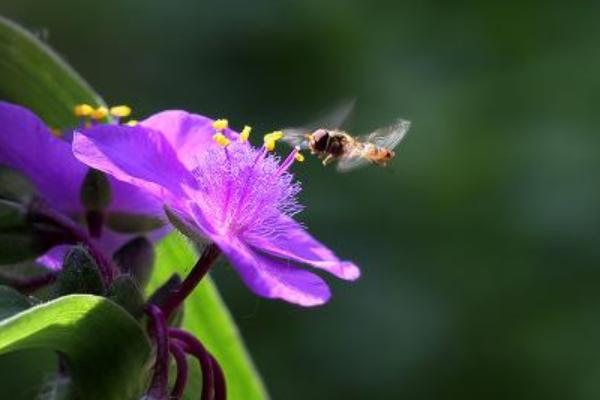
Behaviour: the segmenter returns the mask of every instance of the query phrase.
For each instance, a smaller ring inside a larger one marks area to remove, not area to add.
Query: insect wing
[[[362,157],[360,154],[353,154],[344,157],[338,161],[336,168],[339,172],[347,172],[359,168],[371,163],[367,158]]]
[[[352,99],[343,102],[331,112],[318,120],[299,128],[287,128],[283,129],[284,136],[282,140],[293,146],[298,146],[303,149],[308,148],[308,143],[307,136],[316,130],[322,128],[333,130],[334,129],[339,129],[348,118],[354,109],[355,101],[356,100]]]
[[[332,130],[339,130],[347,120],[353,111],[355,106],[355,99],[351,99],[342,102],[334,109],[330,112],[319,119],[310,123],[311,124],[306,125],[307,130],[311,132],[321,128]]]
[[[302,149],[308,148],[308,136],[310,133],[309,131],[303,128],[287,128],[282,130],[284,137],[281,139],[293,147],[299,147]]]
[[[381,128],[375,131],[363,138],[359,138],[358,140],[364,143],[371,143],[379,147],[382,147],[389,150],[393,150],[404,138],[410,127],[410,122],[405,120],[400,119],[393,124],[387,127]]]
[[[343,157],[337,164],[337,170],[341,172],[347,172],[362,167],[372,162],[366,157],[361,156],[365,146],[370,144],[390,150],[393,150],[404,138],[410,127],[410,122],[405,120],[399,119],[397,122],[387,127],[379,129],[366,136],[356,138],[357,142],[362,145]]]

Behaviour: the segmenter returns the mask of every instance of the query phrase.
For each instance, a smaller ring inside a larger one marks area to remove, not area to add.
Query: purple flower
[[[38,117],[26,108],[0,101],[0,165],[12,168],[25,175],[35,186],[40,196],[52,209],[80,221],[85,210],[80,201],[80,191],[82,182],[89,168],[80,162],[73,156],[70,143],[56,137]],[[161,204],[142,190],[110,177],[112,201],[107,211],[154,215],[161,210]],[[125,235],[105,229],[98,243],[101,249],[111,254],[126,242],[131,239],[133,235]],[[53,248],[38,260],[51,269],[59,269],[68,246],[61,245]],[[154,239],[165,233],[165,228],[154,232]]]
[[[296,198],[301,189],[299,183],[295,182],[289,168],[297,156],[297,149],[283,161],[267,151],[277,138],[269,135],[261,149],[254,148],[247,140],[249,127],[239,134],[227,128],[227,123],[180,111],[165,111],[149,118],[135,127],[115,126],[98,126],[84,132],[75,132],[73,148],[76,157],[90,166],[152,193],[163,202],[167,210],[185,224],[188,235],[204,238],[218,246],[250,288],[257,294],[265,297],[281,299],[304,306],[324,304],[330,297],[329,287],[319,276],[300,267],[302,263],[327,271],[341,279],[356,280],[360,274],[358,267],[350,262],[342,261],[330,250],[314,238],[292,217],[302,209]]]

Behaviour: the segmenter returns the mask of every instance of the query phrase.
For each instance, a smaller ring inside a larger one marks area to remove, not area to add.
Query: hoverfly
[[[294,128],[283,129],[283,140],[291,145],[310,150],[311,153],[316,155],[322,160],[323,166],[337,160],[337,170],[344,172],[369,164],[384,166],[395,156],[394,149],[402,140],[410,127],[410,122],[400,119],[390,126],[378,129],[368,135],[360,136],[354,136],[340,129],[331,129],[319,128],[314,130]],[[337,119],[345,119],[352,106],[351,105],[336,113]]]

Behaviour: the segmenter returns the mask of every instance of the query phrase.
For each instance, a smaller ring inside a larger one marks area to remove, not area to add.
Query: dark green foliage
[[[0,264],[10,264],[33,259],[45,253],[51,247],[52,243],[47,241],[48,238],[43,234],[39,233],[34,233],[28,229],[12,229],[8,230],[0,231]]]
[[[58,276],[56,284],[57,295],[63,295],[79,293],[82,294],[93,294],[100,295],[104,294],[105,290],[103,279],[97,264],[93,259],[85,248],[81,246],[73,246],[65,256],[62,268]]]
[[[53,350],[62,354],[66,369],[73,383],[73,389],[78,398],[89,400],[130,400],[139,399],[144,391],[151,353],[150,344],[140,324],[121,308],[105,298],[87,295],[70,295],[45,303],[37,305],[8,319],[0,321],[0,367],[3,372],[0,376],[0,383],[4,376],[21,375],[22,380],[29,371],[35,372],[38,367],[35,356],[31,355],[20,364],[22,370],[11,371],[11,367],[1,361],[5,355],[11,356],[13,352],[35,349]],[[40,387],[48,383],[46,379],[55,377],[56,364],[43,364],[47,372],[43,376],[43,381],[33,386],[37,389],[26,399],[35,399]],[[0,384],[0,398],[14,399],[1,391],[6,386]],[[24,392],[27,388],[11,385],[13,390],[18,389]],[[34,377],[29,376],[28,380],[32,383]]]
[[[32,305],[29,299],[14,289],[9,287],[0,285],[0,320],[7,318],[11,316],[27,309]]]
[[[2,230],[19,228],[20,227],[25,227],[27,224],[27,213],[25,207],[21,204],[8,200],[0,199],[0,229]]]

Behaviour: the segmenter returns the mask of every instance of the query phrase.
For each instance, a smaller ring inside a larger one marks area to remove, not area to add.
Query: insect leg
[[[330,162],[334,160],[334,156],[330,154],[329,154],[322,160],[322,164],[325,166],[330,163]]]

